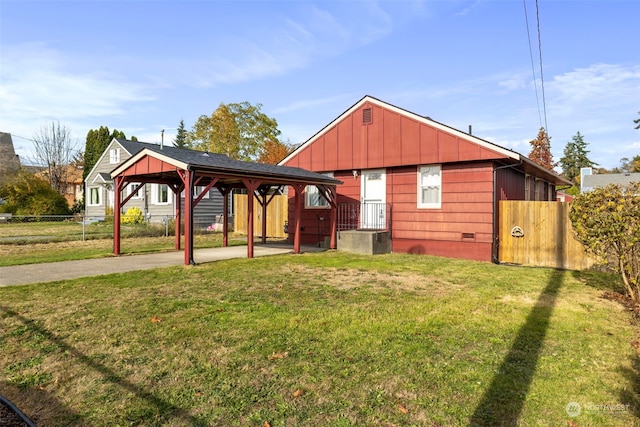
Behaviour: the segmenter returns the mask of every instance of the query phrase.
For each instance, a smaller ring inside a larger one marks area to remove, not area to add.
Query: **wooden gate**
[[[269,204],[267,210],[267,237],[286,238],[289,236],[284,232],[284,225],[288,218],[288,195],[276,195]],[[247,194],[234,194],[235,211],[234,218],[234,231],[243,234],[247,233]],[[262,208],[256,199],[254,202],[254,236],[261,236],[262,230]]]
[[[581,243],[574,239],[571,223],[568,216],[570,204],[561,202],[519,201],[500,201],[499,212],[499,262],[534,266],[549,267],[573,270],[581,270],[590,268],[596,262],[588,256]]]

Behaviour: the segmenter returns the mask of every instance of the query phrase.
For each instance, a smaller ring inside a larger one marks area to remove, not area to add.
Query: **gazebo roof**
[[[232,159],[226,155],[140,142],[118,139],[117,141],[131,152],[135,154],[111,172],[111,177],[123,174],[128,176],[139,175],[149,175],[157,178],[162,177],[166,179],[168,175],[176,172],[167,170],[143,173],[137,173],[133,171],[132,167],[146,156],[152,157],[178,169],[219,176],[221,182],[232,183],[239,182],[244,178],[259,179],[269,184],[282,185],[300,183],[310,185],[337,185],[343,182],[331,177],[299,168],[243,161]]]

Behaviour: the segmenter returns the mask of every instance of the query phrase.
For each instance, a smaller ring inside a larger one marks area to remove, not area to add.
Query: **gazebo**
[[[336,186],[343,183],[331,177],[298,168],[241,161],[232,159],[225,155],[146,143],[140,143],[145,147],[110,173],[114,183],[114,241],[113,254],[120,255],[120,221],[121,211],[126,202],[136,195],[137,191],[123,198],[123,191],[129,183],[145,184],[149,183],[166,184],[174,194],[176,202],[175,211],[175,249],[180,251],[181,241],[180,225],[184,219],[184,265],[195,265],[193,257],[193,209],[210,189],[216,187],[224,197],[223,210],[223,246],[228,246],[228,197],[233,188],[245,188],[249,196],[247,213],[248,257],[252,259],[254,251],[253,222],[254,198],[258,201],[262,209],[262,242],[266,243],[267,206],[274,197],[272,189],[281,189],[287,186],[292,187],[294,192],[294,253],[300,253],[300,219],[304,201],[303,193],[306,185],[315,185],[331,206],[331,234],[330,247],[336,249],[337,219]],[[197,197],[193,189],[197,186],[204,189]],[[184,191],[184,209],[182,208],[179,195]]]

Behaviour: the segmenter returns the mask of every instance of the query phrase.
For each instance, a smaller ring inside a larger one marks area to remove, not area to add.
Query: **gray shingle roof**
[[[249,175],[259,177],[268,177],[311,181],[333,185],[341,184],[342,182],[328,176],[305,170],[300,168],[243,161],[232,159],[226,155],[179,148],[154,144],[118,139],[118,142],[134,156],[144,149],[169,157],[177,161],[187,164],[191,170],[212,171],[223,173]]]
[[[640,173],[625,173],[621,174],[602,174],[586,175],[582,178],[584,179],[583,187],[588,188],[595,188],[604,187],[609,184],[626,185],[632,182],[640,182]]]

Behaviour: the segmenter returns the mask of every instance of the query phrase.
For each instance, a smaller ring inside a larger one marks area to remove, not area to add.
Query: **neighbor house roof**
[[[583,178],[583,188],[595,188],[604,187],[610,184],[627,185],[633,182],[640,182],[640,173],[622,173],[618,174],[599,174],[585,175]]]

